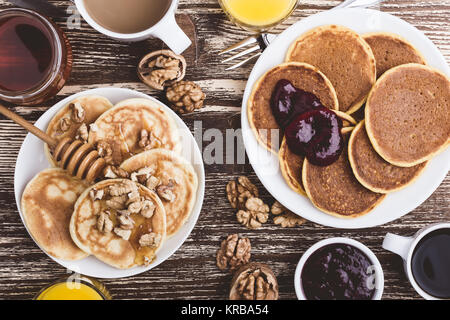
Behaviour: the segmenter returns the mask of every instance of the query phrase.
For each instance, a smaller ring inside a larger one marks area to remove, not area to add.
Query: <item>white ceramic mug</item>
[[[84,0],[74,0],[75,3],[79,12],[89,25],[98,31],[112,38],[119,40],[132,42],[144,40],[151,37],[155,37],[160,39],[167,44],[168,47],[177,54],[179,54],[186,50],[192,43],[189,38],[178,25],[175,19],[175,14],[178,4],[178,0],[171,0],[170,6],[165,14],[161,19],[161,20],[151,27],[141,32],[127,34],[114,32],[107,29],[97,23],[88,13],[84,4]]]
[[[414,250],[421,239],[422,239],[428,234],[436,230],[450,228],[450,222],[446,223],[439,223],[431,225],[420,230],[412,237],[405,237],[396,235],[391,233],[387,233],[383,242],[382,247],[385,249],[401,256],[404,262],[405,271],[410,282],[415,290],[424,298],[428,300],[441,300],[425,292],[416,282],[412,273],[411,263]]]
[[[304,292],[301,277],[304,265],[311,255],[319,249],[330,244],[346,244],[357,248],[363,252],[368,257],[372,264],[371,270],[366,270],[375,281],[375,293],[372,300],[381,300],[384,288],[384,274],[380,262],[372,251],[365,245],[353,239],[340,237],[336,237],[323,240],[316,243],[303,254],[296,268],[294,279],[294,285],[297,297],[300,300],[307,300],[306,296]]]

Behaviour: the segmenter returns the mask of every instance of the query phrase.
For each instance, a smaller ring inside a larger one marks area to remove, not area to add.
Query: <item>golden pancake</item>
[[[78,130],[84,123],[87,127],[90,131],[90,125],[96,121],[99,116],[109,109],[113,107],[112,103],[105,97],[92,95],[77,98],[66,105],[52,118],[47,128],[47,134],[59,141],[63,138],[68,137],[75,139],[78,133]],[[57,165],[51,154],[51,153],[47,144],[45,144],[45,153],[51,165],[56,167]],[[75,104],[81,107],[84,111],[84,116],[80,118],[75,116],[73,109]]]
[[[450,140],[450,79],[440,72],[427,66],[416,64],[405,64],[389,70],[379,79],[370,94],[365,108],[365,124],[368,136],[377,153],[388,162],[394,165],[402,167],[411,167],[430,159],[441,151],[445,150]]]
[[[302,178],[302,170],[303,164],[305,157],[294,153],[290,150],[286,142],[286,139],[283,139],[278,155],[280,164],[281,172],[286,182],[291,189],[302,195],[306,195],[303,185]]]
[[[398,35],[385,32],[378,32],[374,33],[367,33],[362,36],[365,41],[369,44],[375,57],[377,70],[377,76],[378,78],[388,70],[392,68],[403,64],[412,63],[426,64],[426,61],[422,54],[411,44],[409,42]]]
[[[70,234],[75,243],[85,251],[107,264],[120,269],[128,269],[135,266],[148,265],[155,259],[157,253],[164,243],[166,231],[165,211],[160,199],[154,192],[141,185],[125,179],[113,179],[99,182],[88,189],[80,196],[75,205],[75,209],[70,222]]]
[[[107,143],[112,148],[112,163],[108,164],[119,165],[130,157],[146,150],[161,148],[171,150],[178,153],[181,152],[181,144],[180,137],[177,125],[171,114],[159,103],[149,99],[129,99],[119,103],[99,117],[95,122],[96,130],[91,130],[89,134],[89,143],[94,144],[101,142]],[[148,137],[144,140],[143,135],[144,131]]]
[[[255,84],[251,95],[249,98],[247,108],[249,123],[256,136],[258,142],[272,152],[277,153],[283,136],[279,126],[272,112],[271,105],[271,96],[278,81],[283,79],[288,80],[297,88],[314,94],[321,102],[325,106],[331,109],[337,109],[339,108],[336,94],[332,85],[328,79],[316,68],[310,65],[303,63],[284,63],[273,68],[264,74]]]
[[[142,153],[131,158],[122,163],[121,168],[130,173],[132,179],[146,185],[149,189],[153,189],[160,197],[165,209],[167,225],[167,236],[172,236],[184,225],[191,213],[197,197],[198,179],[193,167],[187,160],[171,151],[160,149],[156,149]]]
[[[312,203],[320,210],[331,215],[343,218],[353,218],[361,216],[371,211],[384,199],[385,195],[372,192],[360,184],[354,175],[348,159],[347,148],[345,148],[338,161],[326,167],[321,167],[312,165],[305,159],[302,172],[302,179],[305,190]]]
[[[74,205],[78,197],[88,186],[85,182],[70,175],[63,170],[56,168],[43,170],[35,176],[27,185],[22,196],[21,205],[23,216],[27,227],[30,233],[38,245],[49,254],[54,257],[65,260],[79,260],[84,258],[89,255],[78,248],[71,238],[69,228],[69,223],[74,209]]]
[[[413,167],[405,168],[392,165],[379,156],[373,148],[367,135],[363,120],[357,126],[350,137],[349,146],[349,158],[352,169],[355,176],[362,185],[372,191],[380,193],[387,193],[399,190],[409,185],[418,178],[425,168],[427,162],[422,163]]]
[[[302,35],[293,43],[289,49],[286,57],[286,61],[295,61],[308,63],[316,67],[327,76],[333,85],[336,91],[339,102],[339,110],[350,114],[356,111],[362,106],[366,99],[369,92],[376,80],[376,69],[375,58],[369,45],[362,39],[360,35],[350,29],[341,26],[333,25],[328,25],[315,28]]]

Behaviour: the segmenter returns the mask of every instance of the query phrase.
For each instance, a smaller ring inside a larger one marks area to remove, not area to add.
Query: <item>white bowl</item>
[[[340,237],[336,237],[323,240],[316,243],[305,252],[302,256],[297,266],[294,277],[294,284],[297,297],[300,300],[307,300],[303,290],[301,276],[302,271],[305,264],[311,255],[319,249],[325,246],[332,244],[347,244],[357,248],[363,252],[369,259],[371,261],[374,268],[372,273],[375,277],[375,293],[372,300],[381,300],[383,292],[384,286],[384,276],[383,271],[381,265],[379,261],[375,255],[368,247],[361,243],[355,240],[347,238]]]
[[[123,270],[112,267],[100,261],[93,256],[77,261],[68,261],[49,256],[53,260],[69,270],[88,276],[99,278],[119,278],[131,276],[147,271],[157,266],[169,258],[184,242],[188,238],[198,219],[203,202],[205,186],[205,176],[202,155],[195,140],[186,124],[169,108],[157,100],[147,95],[130,89],[110,87],[111,88],[100,88],[81,92],[63,99],[44,113],[34,124],[45,131],[49,122],[62,107],[77,97],[88,95],[98,95],[106,97],[114,104],[127,99],[136,98],[143,98],[152,100],[163,106],[173,117],[182,135],[182,143],[183,147],[182,154],[187,160],[191,162],[198,177],[199,184],[197,192],[197,198],[192,212],[187,221],[176,234],[165,241],[154,262],[147,267],[141,266]],[[14,188],[17,207],[23,223],[24,221],[20,203],[23,191],[28,182],[40,171],[50,166],[44,152],[44,143],[31,134],[27,134],[17,158],[14,179]]]

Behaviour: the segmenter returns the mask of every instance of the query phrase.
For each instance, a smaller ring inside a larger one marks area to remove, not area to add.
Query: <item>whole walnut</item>
[[[171,105],[172,109],[177,112],[181,114],[191,113],[196,109],[202,108],[205,100],[206,96],[200,87],[194,83],[189,81],[182,81],[175,83],[166,90],[166,96]]]
[[[275,275],[269,266],[259,263],[252,262],[243,266],[237,270],[233,278],[229,296],[230,300],[277,300],[279,295],[278,283]]]
[[[249,238],[239,238],[237,234],[229,235],[225,240],[222,241],[221,246],[217,253],[216,261],[219,268],[224,271],[228,269],[232,271],[236,269],[242,265],[247,263],[250,259],[251,253],[251,246]]]

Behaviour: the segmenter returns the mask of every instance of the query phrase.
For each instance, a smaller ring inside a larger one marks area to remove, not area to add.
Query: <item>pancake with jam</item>
[[[259,143],[272,152],[277,153],[282,140],[283,134],[272,111],[271,104],[272,95],[279,80],[289,80],[296,88],[315,95],[325,107],[337,110],[339,107],[337,97],[331,82],[316,68],[308,64],[292,62],[278,65],[267,72],[255,83],[253,90],[248,101],[247,108],[249,123]]]
[[[296,154],[290,150],[286,142],[286,138],[284,138],[281,145],[278,155],[282,175],[289,187],[293,190],[302,195],[307,196],[303,186],[302,177],[302,172],[303,164],[305,157],[301,155]],[[351,126],[357,122],[349,115],[345,113],[334,110],[337,115],[343,119],[344,126],[341,131],[344,134],[350,133],[355,127]]]
[[[93,255],[98,259],[107,264],[120,269],[128,269],[135,266],[150,265],[155,259],[157,253],[164,243],[166,231],[165,211],[160,199],[154,192],[141,185],[126,179],[114,179],[102,181],[92,186],[83,193],[76,202],[74,211],[70,221],[70,235],[79,248]]]
[[[50,168],[42,171],[33,178],[27,185],[22,196],[21,205],[24,220],[28,230],[33,238],[40,247],[50,255],[56,258],[66,260],[81,260],[89,255],[79,248],[73,241],[70,235],[69,226],[70,220],[74,209],[74,205],[80,195],[86,190],[88,186],[85,182],[70,175],[61,169],[55,168]]]
[[[361,36],[352,30],[345,27],[334,25],[328,25],[315,28],[302,35],[293,43],[289,49],[286,57],[286,61],[291,61],[304,62],[312,65],[318,68],[332,83],[336,91],[339,102],[339,110],[350,114],[358,110],[364,103],[369,92],[376,80],[376,65],[374,56],[370,47]]]
[[[80,97],[75,99],[63,107],[51,120],[47,128],[47,134],[53,138],[60,140],[63,138],[69,137],[75,140],[76,137],[82,139],[79,131],[80,127],[85,126],[88,132],[91,128],[91,124],[97,120],[101,114],[113,107],[112,103],[105,97],[94,95]],[[47,144],[45,144],[45,153],[51,165],[57,168],[57,165],[51,153]],[[87,139],[87,136],[83,138]]]
[[[158,194],[162,202],[166,212],[167,232],[168,237],[172,236],[178,232],[181,227],[185,224],[191,213],[197,198],[198,179],[193,167],[187,160],[171,151],[160,149],[156,149],[141,153],[129,159],[122,163],[121,168],[130,173],[131,179],[141,183]]]
[[[425,65],[426,61],[422,54],[411,44],[409,42],[398,35],[385,32],[378,32],[374,33],[368,33],[363,35],[363,39],[369,44],[375,57],[377,70],[377,78],[384,74],[387,70],[400,65],[410,63],[416,63]]]
[[[367,133],[372,144],[377,153],[385,160],[394,165],[402,167],[412,167],[430,159],[447,148],[450,140],[450,79],[439,71],[420,64],[405,64],[389,70],[379,79],[369,95],[365,110],[365,124]]]
[[[152,100],[139,98],[140,99],[131,99],[120,102],[111,109],[101,115],[95,122],[95,130],[90,130],[88,142],[94,145],[101,142],[107,145],[111,148],[112,154],[107,163],[118,166],[125,160],[132,156],[147,150],[161,148],[171,150],[178,153],[181,153],[181,141],[177,125],[171,114],[164,108],[162,104]]]
[[[373,148],[367,135],[363,120],[356,127],[351,136],[349,142],[349,158],[352,169],[355,176],[361,184],[370,190],[380,193],[387,193],[399,190],[413,183],[420,175],[426,167],[427,162],[422,163],[412,167],[405,168],[392,165],[379,156]]]
[[[325,167],[316,166],[311,164],[305,159],[302,172],[302,179],[305,190],[309,198],[318,209],[328,214],[343,218],[355,218],[366,214],[372,210],[385,198],[384,194],[372,192],[359,183],[353,173],[348,157],[347,147],[343,152],[337,161],[330,165]]]

